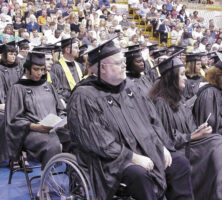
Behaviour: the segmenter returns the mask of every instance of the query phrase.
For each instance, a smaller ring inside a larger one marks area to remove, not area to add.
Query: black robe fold
[[[0,82],[2,85],[0,86],[1,92],[2,93],[0,97],[3,102],[1,103],[5,103],[7,95],[7,93],[12,85],[18,81],[22,76],[24,72],[23,68],[20,64],[16,65],[2,65],[0,62]]]
[[[199,89],[199,87],[200,83],[204,81],[204,78],[202,77],[197,76],[192,78],[187,77],[186,86],[183,92],[183,96],[185,97],[185,100],[187,100],[191,98],[195,95],[196,95]]]
[[[213,132],[217,133],[222,134],[222,90],[209,84],[207,84],[200,88],[197,94],[197,98],[194,105],[193,110],[194,117],[197,124],[198,125],[202,124],[203,123],[207,120],[208,115],[211,113],[211,115],[208,121],[208,125],[212,126]]]
[[[32,131],[31,132],[29,128],[31,123],[37,123],[40,121],[50,113],[63,117],[65,116],[64,108],[53,86],[49,83],[45,81],[41,81],[37,82],[26,79],[20,79],[17,83],[12,86],[8,94],[5,113],[5,126],[6,136],[8,147],[8,152],[11,159],[17,159],[22,147],[26,140],[31,140],[33,143],[40,142],[35,139],[37,134],[42,137],[38,139],[47,141],[49,136],[48,134],[41,134],[37,132]],[[43,147],[40,147],[29,153],[34,157],[38,157],[39,153]],[[56,134],[51,134],[50,137],[54,138],[57,142]],[[37,158],[40,160],[42,158]]]
[[[145,66],[145,71],[144,71],[146,75],[152,84],[156,83],[155,82],[159,77],[158,73],[156,69],[157,68],[151,68],[151,67],[148,61],[146,61],[144,62]]]
[[[96,199],[101,200],[111,199],[119,186],[121,179],[121,175],[124,169],[130,165],[132,165],[131,161],[133,152],[150,157],[153,161],[155,165],[154,169],[151,173],[155,186],[155,190],[160,197],[166,188],[164,165],[163,142],[167,147],[167,142],[163,136],[166,134],[158,117],[154,106],[147,96],[138,93],[138,88],[129,78],[117,87],[113,87],[107,84],[98,81],[92,76],[85,80],[81,81],[74,90],[67,106],[68,116],[68,126],[71,132],[71,137],[73,141],[77,141],[79,152],[77,156],[81,165],[87,166],[87,170],[96,195]]]
[[[137,83],[137,85],[141,92],[143,92],[143,93],[148,95],[149,92],[152,87],[152,84],[154,83],[152,83],[147,75],[141,75],[143,74],[136,76],[132,75],[134,74],[127,73],[127,77],[132,80],[136,85]]]
[[[54,74],[51,70],[50,73],[49,71],[50,75],[52,83],[51,83],[54,87],[56,89],[57,93],[58,94],[61,99],[62,97],[62,91],[63,89],[59,79],[58,78],[55,74],[55,72]]]
[[[177,150],[184,154],[185,154],[185,146],[190,142],[190,161],[192,168],[192,180],[194,195],[196,200],[222,200],[222,161],[220,158],[222,154],[222,136],[218,134],[209,134],[201,137],[195,140],[190,141],[190,135],[197,127],[193,119],[192,113],[190,109],[186,107],[181,103],[178,112],[173,112],[168,103],[162,98],[157,98],[155,101],[156,108],[161,118],[166,131],[169,137],[174,144]]]
[[[11,86],[19,80],[19,79],[23,74],[23,68],[21,64],[17,65],[11,64],[13,65],[2,65],[2,63],[0,63],[0,104],[5,104],[7,96],[7,94]],[[6,138],[4,126],[4,112],[0,112],[0,162],[8,159],[8,155]]]
[[[54,64],[51,71],[55,74],[59,81],[61,85],[60,84],[60,88],[62,88],[61,92],[58,93],[63,97],[63,100],[67,103],[72,91],[71,90],[68,82],[64,71],[60,63],[59,62],[55,64]],[[80,80],[75,66],[74,62],[66,62],[76,83],[78,83]],[[84,74],[84,70],[83,65],[82,65],[78,63],[80,68],[81,68],[82,72],[83,76]]]

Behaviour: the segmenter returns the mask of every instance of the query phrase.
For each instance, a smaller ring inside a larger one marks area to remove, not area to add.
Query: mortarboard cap
[[[22,46],[30,45],[28,44],[30,43],[29,40],[25,39],[22,40],[17,42],[17,43],[20,49]]]
[[[76,42],[77,40],[75,37],[73,38],[64,39],[60,41],[61,43],[61,47],[64,48],[67,46],[72,44]]]
[[[116,47],[113,41],[117,36],[114,37],[99,45],[99,46],[84,53],[83,55],[88,54],[88,62],[92,65],[107,57],[111,56],[120,52],[121,51],[120,48]]]
[[[207,54],[209,59],[214,59],[214,63],[215,63],[219,61],[218,54],[217,56],[216,52],[211,52]]]
[[[185,48],[183,47],[178,46],[174,45],[171,46],[167,48],[167,52],[172,52],[173,54],[177,52],[178,51],[183,50],[181,49],[185,50]]]
[[[154,50],[151,56],[155,59],[161,56],[165,55],[166,49],[167,48],[162,48],[164,49],[160,49]]]
[[[135,49],[124,52],[125,57],[128,58],[134,58],[141,57],[142,56],[141,52],[141,48],[136,48],[138,49]]]
[[[14,39],[13,41],[11,41],[2,45],[1,48],[2,54],[4,51],[8,51],[13,50],[14,52],[15,48],[17,51],[17,43]]]
[[[197,53],[193,54],[187,54],[186,57],[186,62],[196,61],[200,61],[202,56],[205,56],[207,54],[203,53]]]
[[[53,49],[54,51],[54,46],[37,46],[33,48],[32,51],[46,53],[52,53]]]
[[[45,53],[36,51],[30,51],[30,53],[29,51],[26,59],[26,62],[30,63],[32,66],[32,64],[40,66],[44,66],[45,64]]]
[[[180,67],[184,66],[183,62],[177,57],[175,57],[184,51],[182,50],[180,50],[180,51],[176,53],[171,56],[170,56],[163,61],[156,65],[155,67],[158,67],[159,69],[160,74],[163,75],[169,70]]]
[[[86,44],[84,44],[80,46],[79,49],[79,56],[81,57],[88,48],[88,45]]]
[[[133,45],[125,47],[126,49],[127,47],[128,51],[136,49],[139,49],[140,47],[140,45],[138,44],[134,45]]]
[[[158,44],[154,44],[152,45],[148,45],[147,47],[149,50],[150,51],[158,50]]]
[[[216,52],[217,55],[219,59],[220,60],[216,62],[215,67],[220,68],[218,69],[222,70],[222,54],[218,52]]]

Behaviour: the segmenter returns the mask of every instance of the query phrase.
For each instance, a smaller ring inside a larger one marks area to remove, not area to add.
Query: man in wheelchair
[[[71,138],[78,146],[78,150],[76,154],[78,162],[87,172],[93,188],[95,199],[102,200],[110,200],[116,192],[121,182],[127,185],[127,190],[132,197],[138,200],[157,200],[162,199],[164,195],[170,200],[193,200],[190,172],[190,165],[186,158],[174,151],[173,147],[169,143],[165,132],[154,106],[146,94],[139,92],[137,86],[131,81],[126,78],[126,68],[125,59],[122,52],[115,45],[111,39],[98,47],[88,52],[88,59],[91,76],[79,83],[74,90],[67,106],[68,122],[68,127],[71,132]]]

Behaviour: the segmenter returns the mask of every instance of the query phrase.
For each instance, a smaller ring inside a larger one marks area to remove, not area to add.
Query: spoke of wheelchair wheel
[[[61,196],[60,192],[58,190],[54,190],[56,189],[49,183],[48,184],[50,188],[52,188],[53,191],[59,196]],[[49,191],[48,193],[50,193]]]
[[[58,191],[61,193],[59,194],[63,194],[59,191],[62,191],[64,193],[65,192],[62,187],[58,184],[57,184],[52,172],[50,170],[50,174],[55,185],[58,189]]]

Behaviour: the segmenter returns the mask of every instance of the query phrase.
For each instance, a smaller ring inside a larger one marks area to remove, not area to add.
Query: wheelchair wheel
[[[45,168],[41,179],[40,188],[40,199],[43,200],[93,200],[93,193],[91,185],[86,176],[84,172],[78,164],[74,155],[67,153],[62,153],[57,155],[50,159]]]

